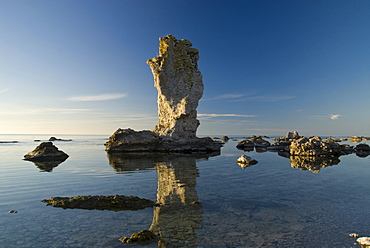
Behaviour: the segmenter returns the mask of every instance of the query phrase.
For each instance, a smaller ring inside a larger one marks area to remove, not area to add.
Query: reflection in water
[[[122,153],[120,154],[108,154],[109,162],[112,167],[117,171],[142,170],[154,167],[157,171],[158,177],[158,183],[157,202],[159,206],[155,208],[152,224],[149,229],[160,236],[159,247],[196,247],[198,243],[198,238],[196,233],[201,224],[203,212],[202,206],[198,201],[198,197],[196,189],[196,180],[198,173],[195,160],[219,155],[219,153],[211,154],[160,154],[156,153],[146,154],[139,153],[135,154]]]
[[[189,157],[178,157],[169,162],[161,162],[157,163],[156,167],[158,175],[158,186],[157,201],[162,205],[154,210],[154,215],[152,224],[150,229],[160,235],[159,247],[196,247],[198,242],[196,232],[201,223],[203,211],[201,206],[198,201],[198,196],[195,188],[198,175],[195,158]]]
[[[53,169],[66,160],[65,158],[64,160],[60,161],[47,161],[37,162],[33,162],[40,170],[42,172],[52,172]]]
[[[314,173],[318,173],[323,168],[330,166],[337,165],[340,161],[338,157],[326,157],[306,156],[290,156],[290,159],[291,167],[296,168],[303,170],[309,170],[313,172]]]

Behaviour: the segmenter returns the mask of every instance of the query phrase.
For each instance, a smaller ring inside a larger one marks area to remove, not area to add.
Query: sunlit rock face
[[[208,153],[220,150],[222,144],[214,141],[208,137],[200,138],[196,137],[196,132],[200,123],[197,119],[197,113],[196,109],[199,101],[202,96],[204,87],[202,80],[202,75],[198,69],[197,62],[199,58],[198,50],[192,47],[191,41],[185,40],[177,40],[173,35],[169,35],[160,39],[159,52],[159,56],[148,60],[147,63],[149,64],[154,76],[154,85],[158,91],[158,123],[152,131],[135,131],[131,129],[118,129],[109,139],[105,144],[107,152],[180,152],[193,153],[197,152]]]
[[[186,39],[178,40],[173,35],[169,35],[159,39],[160,43],[159,48],[159,56],[148,60],[146,63],[150,65],[154,78],[154,85],[157,89],[158,93],[158,123],[152,131],[162,136],[169,136],[176,139],[181,138],[188,138],[195,137],[197,129],[200,123],[197,119],[197,110],[198,102],[202,96],[204,87],[202,80],[202,75],[198,69],[197,62],[199,58],[198,50],[191,47],[192,43]]]
[[[339,156],[345,154],[342,147],[338,144],[334,142],[327,143],[322,141],[320,137],[313,137],[309,138],[301,138],[292,142],[290,146],[290,155],[293,156]]]

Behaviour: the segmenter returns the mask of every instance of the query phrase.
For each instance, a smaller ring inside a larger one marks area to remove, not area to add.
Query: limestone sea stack
[[[198,68],[197,62],[199,58],[199,54],[197,49],[191,47],[192,43],[186,39],[178,40],[173,35],[169,35],[159,39],[159,56],[152,58],[147,61],[152,71],[154,79],[154,85],[158,92],[158,123],[153,130],[135,131],[131,129],[118,129],[110,138],[106,144],[106,151],[111,152],[189,152],[208,152],[219,151],[221,147],[221,143],[213,141],[211,138],[200,138],[196,137],[196,132],[200,123],[197,117],[197,110],[198,103],[203,94],[204,86],[202,80],[202,76]]]

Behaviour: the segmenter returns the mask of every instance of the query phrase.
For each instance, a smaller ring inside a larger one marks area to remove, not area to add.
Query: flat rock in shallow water
[[[94,210],[92,209],[101,210],[111,210],[115,211],[130,210],[140,210],[149,207],[153,207],[155,204],[155,202],[148,199],[141,198],[134,196],[113,195],[103,196],[95,196],[87,195],[89,196],[65,197],[54,197],[47,199],[41,200],[44,202],[54,207],[58,207],[66,209],[75,209],[73,208],[83,209]]]

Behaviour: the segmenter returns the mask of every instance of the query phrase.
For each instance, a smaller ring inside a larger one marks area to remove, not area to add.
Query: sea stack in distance
[[[158,123],[153,130],[135,131],[131,129],[119,129],[110,137],[108,142],[105,143],[107,152],[209,152],[220,151],[221,144],[212,140],[211,138],[198,138],[195,134],[200,123],[197,117],[197,109],[198,103],[203,94],[204,86],[202,80],[202,76],[198,68],[197,62],[199,58],[199,53],[197,49],[191,47],[192,43],[186,39],[178,40],[173,35],[169,35],[159,39],[159,56],[152,58],[147,61],[152,71],[154,79],[154,85],[157,89],[158,93]]]

